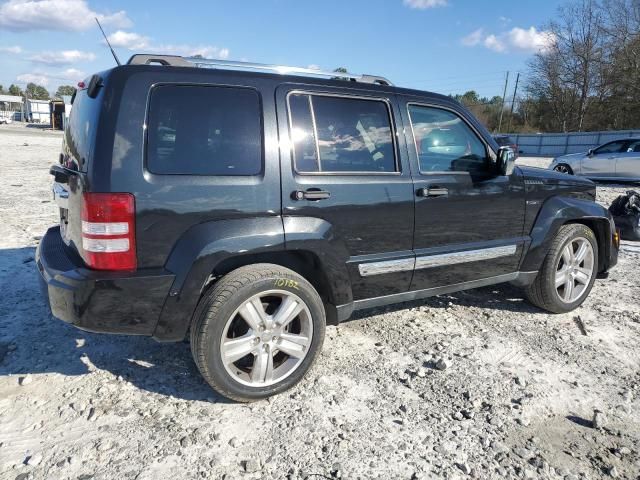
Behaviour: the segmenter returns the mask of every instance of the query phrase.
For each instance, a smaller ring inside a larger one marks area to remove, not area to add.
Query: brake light
[[[133,195],[128,193],[83,193],[82,222],[82,255],[85,262],[90,268],[100,270],[135,270],[137,266],[134,223],[135,219],[135,199]]]

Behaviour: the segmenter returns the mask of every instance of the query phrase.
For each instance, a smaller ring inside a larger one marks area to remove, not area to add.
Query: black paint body
[[[61,160],[68,169],[70,247],[61,242],[59,227],[50,228],[38,249],[37,262],[54,316],[90,331],[152,335],[163,342],[184,339],[202,291],[217,278],[239,266],[260,262],[278,263],[300,272],[317,288],[325,302],[330,323],[346,319],[355,309],[508,280],[532,281],[549,244],[562,223],[585,222],[597,232],[601,250],[599,272],[605,272],[616,263],[617,251],[612,242],[613,223],[607,211],[594,202],[595,186],[591,181],[543,170],[516,167],[512,175],[420,174],[406,105],[416,103],[452,109],[474,129],[494,159],[499,147],[488,132],[458,103],[439,95],[388,86],[257,73],[176,67],[122,66],[99,74],[103,83],[95,100],[95,135],[85,157],[72,148],[68,131]],[[148,100],[154,85],[174,84],[229,85],[256,89],[262,105],[263,169],[258,176],[236,177],[152,174],[144,162]],[[299,175],[294,170],[291,150],[287,143],[289,129],[286,96],[292,91],[373,98],[387,102],[390,107],[399,172],[390,174]],[[80,209],[82,192],[129,192],[135,196],[138,270],[133,274],[89,271],[74,250],[81,240]],[[449,266],[363,276],[358,268],[363,264],[509,245],[517,245],[516,255]],[[296,200],[291,193],[315,188],[332,193],[323,200]],[[415,195],[420,189],[434,186],[448,188],[448,197],[426,198]]]

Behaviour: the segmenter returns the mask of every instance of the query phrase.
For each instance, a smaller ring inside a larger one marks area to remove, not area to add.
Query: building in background
[[[50,100],[42,100],[26,99],[25,109],[26,121],[32,123],[43,123],[48,124],[51,120]]]
[[[14,121],[20,121],[22,117],[23,98],[20,96],[4,95],[0,95],[0,123],[10,123]]]

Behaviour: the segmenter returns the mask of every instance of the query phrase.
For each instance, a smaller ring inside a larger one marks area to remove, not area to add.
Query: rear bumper
[[[94,332],[149,335],[153,333],[165,300],[175,276],[162,269],[145,270],[129,273],[96,271],[87,269],[78,255],[66,246],[62,240],[59,227],[53,227],[47,231],[36,251],[36,264],[40,274],[41,289],[53,316],[81,329]]]

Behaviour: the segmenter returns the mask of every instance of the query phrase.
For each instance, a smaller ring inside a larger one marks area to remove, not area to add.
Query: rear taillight
[[[82,222],[82,256],[87,265],[92,269],[105,270],[135,270],[137,266],[134,223],[135,219],[135,200],[133,195],[128,193],[83,193]]]

